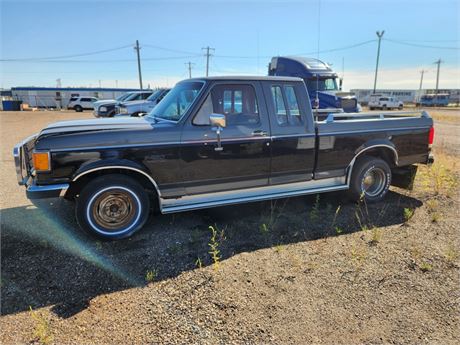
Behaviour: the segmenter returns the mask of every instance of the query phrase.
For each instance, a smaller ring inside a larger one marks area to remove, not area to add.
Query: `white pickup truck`
[[[370,95],[370,100],[368,104],[370,110],[379,109],[385,110],[390,109],[396,109],[402,110],[404,105],[403,102],[393,97],[389,97],[380,95]]]

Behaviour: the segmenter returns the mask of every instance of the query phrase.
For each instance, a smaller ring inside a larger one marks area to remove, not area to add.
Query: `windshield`
[[[121,102],[122,101],[126,99],[130,94],[129,93],[125,93],[121,95],[116,98],[116,100]]]
[[[176,85],[148,115],[150,117],[174,121],[178,121],[182,116],[190,107],[198,95],[204,84],[203,82],[183,82]]]
[[[148,97],[147,100],[149,101],[153,101],[157,99],[163,91],[164,90],[158,90],[154,92],[153,93],[153,94]]]
[[[306,80],[307,84],[307,88],[309,92],[324,91],[333,91],[338,90],[336,80],[335,78],[325,78],[321,79],[311,78],[313,79],[308,79]]]

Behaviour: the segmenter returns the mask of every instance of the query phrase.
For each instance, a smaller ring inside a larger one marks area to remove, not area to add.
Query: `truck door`
[[[300,83],[271,82],[269,83],[264,83],[264,91],[270,116],[270,121],[272,136],[271,150],[272,150],[270,184],[278,184],[305,181],[309,181],[312,177],[315,159],[315,130],[309,103],[309,99],[304,96],[306,93],[305,86]]]
[[[182,171],[185,190],[188,195],[262,186],[268,185],[270,161],[270,147],[269,122],[261,87],[259,82],[250,81],[246,82],[218,82],[212,85],[207,94],[202,98],[202,102],[197,111],[189,117],[183,129],[181,144]],[[226,126],[221,133],[221,151],[218,147],[216,130],[210,125],[209,116],[213,114],[224,114],[226,121]]]

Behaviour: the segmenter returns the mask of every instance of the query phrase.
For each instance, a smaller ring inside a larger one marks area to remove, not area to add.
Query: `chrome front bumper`
[[[26,196],[30,199],[50,198],[63,196],[69,187],[69,184],[36,185],[33,176],[33,169],[28,162],[27,149],[26,145],[28,145],[31,140],[35,140],[36,136],[35,134],[15,146],[13,149],[13,154],[18,184],[26,186]]]

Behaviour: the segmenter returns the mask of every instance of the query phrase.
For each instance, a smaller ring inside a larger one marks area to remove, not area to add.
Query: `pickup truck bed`
[[[224,205],[329,191],[349,189],[353,197],[363,196],[369,202],[382,200],[391,182],[401,187],[409,187],[416,171],[415,163],[428,163],[432,161],[430,149],[433,138],[433,122],[427,113],[382,113],[330,114],[323,121],[315,121],[303,79],[283,77],[215,77],[183,81],[173,88],[149,115],[140,119],[102,119],[56,123],[16,147],[14,152],[19,182],[26,185],[29,198],[63,196],[77,201],[77,219],[83,228],[100,237],[119,238],[129,236],[146,222],[150,203],[156,203],[162,213],[168,213]],[[48,165],[41,167],[34,166],[31,155],[38,162],[48,159]]]

